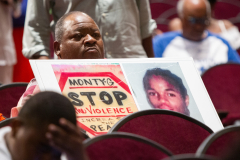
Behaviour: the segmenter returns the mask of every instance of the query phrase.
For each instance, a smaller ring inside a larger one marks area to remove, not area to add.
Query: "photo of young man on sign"
[[[52,65],[53,70],[59,85],[62,94],[69,98],[75,108],[79,125],[85,130],[86,130],[89,136],[94,136],[100,134],[107,133],[115,123],[123,117],[134,112],[138,111],[138,110],[119,64],[103,64],[99,65],[95,64],[80,64],[73,65],[58,64],[56,65]]]
[[[182,79],[177,76],[170,71],[159,68],[154,68],[146,71],[146,72],[143,79],[143,83],[146,95],[148,100],[151,105],[152,108],[159,109],[163,109],[175,111],[189,116],[190,115],[188,107],[189,103],[189,97],[186,89],[182,82]]]
[[[125,72],[126,77],[133,91],[138,106],[140,110],[149,109],[163,109],[170,110],[184,114],[195,118],[202,122],[204,122],[192,95],[178,63],[140,63],[142,64],[136,63],[123,63],[122,65]]]

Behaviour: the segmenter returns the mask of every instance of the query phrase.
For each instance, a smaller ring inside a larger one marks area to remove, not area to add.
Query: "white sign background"
[[[124,74],[129,86],[131,85],[128,81],[128,76],[126,76],[126,72],[124,69],[124,64],[135,63],[141,64],[148,63],[156,64],[167,63],[178,63],[189,89],[201,115],[202,116],[198,116],[191,113],[191,117],[195,118],[201,121],[207,125],[215,132],[224,128],[212,103],[210,98],[199,74],[197,69],[195,68],[194,63],[192,58],[146,58],[148,59],[143,58],[141,59],[105,59],[83,60],[30,60],[31,66],[38,83],[41,91],[53,91],[61,93],[60,87],[59,86],[52,68],[52,64],[62,64],[77,65],[82,64],[80,65],[93,64],[108,64],[117,63],[121,64]],[[138,105],[138,103],[136,103],[138,107],[140,111],[142,109]],[[132,91],[130,86],[131,94],[134,95]],[[135,102],[136,102],[136,98],[134,96]],[[137,67],[136,70],[137,72]],[[189,111],[192,112],[194,111]]]

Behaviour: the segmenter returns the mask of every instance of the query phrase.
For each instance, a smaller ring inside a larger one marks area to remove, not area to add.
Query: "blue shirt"
[[[240,59],[239,56],[236,51],[232,49],[227,41],[217,35],[213,34],[209,32],[206,32],[207,36],[203,39],[200,41],[192,41],[187,39],[183,37],[182,33],[178,32],[170,32],[157,36],[153,39],[153,47],[155,55],[155,57],[191,57],[194,59],[195,65],[199,71],[200,73],[215,65],[223,63],[232,62],[240,63]]]

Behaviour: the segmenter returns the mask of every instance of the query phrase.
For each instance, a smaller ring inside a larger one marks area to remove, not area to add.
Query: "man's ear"
[[[190,105],[189,104],[189,96],[187,95],[186,94],[185,101],[186,106]]]
[[[54,53],[57,55],[58,59],[62,59],[61,56],[60,49],[60,45],[61,45],[58,41],[54,41]]]
[[[21,126],[22,128],[23,122],[18,118],[14,119],[13,119],[11,123],[12,133],[11,131],[12,135],[10,136],[15,137],[17,133],[20,128]]]

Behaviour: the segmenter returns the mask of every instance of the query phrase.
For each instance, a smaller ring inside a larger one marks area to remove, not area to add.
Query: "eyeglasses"
[[[189,23],[193,24],[194,25],[195,24],[208,25],[210,24],[210,22],[209,18],[200,18],[188,17],[187,19]]]

